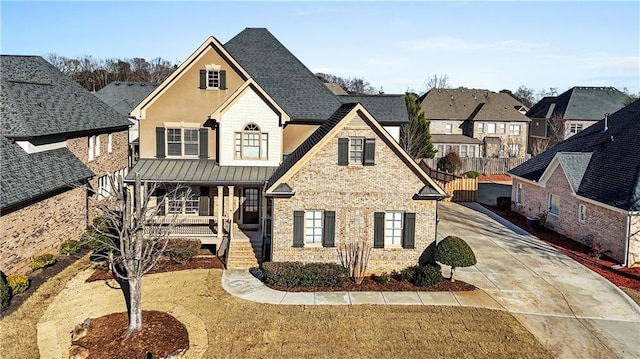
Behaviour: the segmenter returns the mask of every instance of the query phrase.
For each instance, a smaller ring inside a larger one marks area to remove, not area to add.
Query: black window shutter
[[[415,213],[405,213],[404,218],[404,224],[402,242],[402,247],[406,249],[415,249]]]
[[[375,163],[375,139],[371,138],[366,138],[364,144],[363,166],[373,166]]]
[[[385,212],[374,212],[374,248],[384,248],[384,240]]]
[[[200,72],[200,84],[199,88],[202,89],[206,89],[207,87],[207,70],[203,69],[201,69]]]
[[[294,229],[293,237],[293,247],[304,247],[304,211],[294,211],[294,221],[293,225]]]
[[[349,164],[349,139],[347,138],[339,138],[338,141],[338,165],[345,166]]]
[[[207,159],[208,157],[208,128],[200,128],[199,131],[199,158],[203,159]]]
[[[156,157],[159,158],[165,158],[165,128],[163,127],[156,127]]]
[[[209,207],[210,203],[209,192],[209,187],[200,187],[199,208],[199,215],[202,216],[209,216],[210,214]]]
[[[221,90],[225,90],[226,88],[226,72],[225,70],[221,70],[219,73],[219,89]]]
[[[323,243],[323,247],[335,247],[335,211],[324,211],[324,216],[323,237],[322,239]]]

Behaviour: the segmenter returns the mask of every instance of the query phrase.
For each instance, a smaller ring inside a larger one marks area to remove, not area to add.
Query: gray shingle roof
[[[56,149],[32,154],[28,154],[17,144],[12,142],[3,136],[0,136],[0,206],[2,210],[51,193],[60,190],[69,189],[74,183],[93,176],[93,172],[88,168],[66,148]]]
[[[267,30],[263,28],[247,28],[227,42],[224,47],[231,55],[276,102],[294,120],[309,120],[322,121],[330,117],[341,104],[337,97],[285,47]]]
[[[580,152],[590,154],[590,159],[579,184],[576,191],[578,195],[627,211],[640,211],[640,145],[640,100],[608,116],[608,130],[604,132],[604,119],[575,135],[561,142],[544,152],[510,171],[514,175],[530,180],[538,181],[557,153],[573,153]],[[561,155],[560,159],[572,163],[568,174],[570,182],[577,182],[583,167],[586,156],[579,158],[574,155]]]
[[[129,125],[129,121],[109,106],[63,74],[39,56],[15,56],[1,55],[0,60],[0,67],[2,71],[0,94],[0,112],[1,116],[0,133],[10,138],[22,138],[56,134],[113,129],[126,129]]]
[[[129,116],[130,111],[134,108],[156,88],[158,84],[143,82],[123,82],[115,81],[93,94],[113,108],[119,113],[124,116]]]
[[[405,99],[405,95],[342,95],[338,97],[344,103],[348,103],[359,102],[367,109],[378,122],[384,125],[387,124],[395,124],[408,123],[409,121]]]
[[[431,89],[418,100],[427,119],[432,120],[464,120],[483,121],[492,120],[528,122],[530,120],[517,109],[524,105],[508,94],[504,93],[498,93],[482,89]]]
[[[576,191],[581,183],[593,153],[588,152],[580,153],[571,153],[559,152],[557,157],[567,177],[569,183],[573,190]]]
[[[194,159],[140,159],[125,178],[126,182],[131,182],[135,180],[135,174],[139,173],[142,180],[147,181],[155,181],[168,183],[173,182],[200,183],[232,183],[236,184],[247,183],[263,184],[265,180],[271,176],[277,167],[237,166],[219,166],[215,161]]]
[[[527,116],[531,118],[548,118],[552,117],[570,120],[591,120],[596,121],[602,118],[605,113],[612,113],[622,108],[628,96],[622,92],[612,87],[574,87],[555,97],[546,97],[537,103],[527,112]],[[550,109],[553,104],[555,106],[549,114]]]

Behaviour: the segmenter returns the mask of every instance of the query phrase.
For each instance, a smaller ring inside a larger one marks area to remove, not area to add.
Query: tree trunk
[[[455,282],[454,276],[455,274],[455,267],[451,267],[451,271],[450,280],[451,282]]]
[[[128,337],[138,332],[142,329],[142,317],[141,294],[141,278],[132,277],[128,279],[129,295],[129,321],[129,325],[123,337]]]

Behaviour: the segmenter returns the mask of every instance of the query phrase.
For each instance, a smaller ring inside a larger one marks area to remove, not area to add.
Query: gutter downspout
[[[611,268],[614,269],[626,268],[628,266],[629,248],[630,237],[631,229],[631,213],[630,213],[626,216],[627,221],[625,239],[625,243],[624,262],[621,264],[612,266]]]

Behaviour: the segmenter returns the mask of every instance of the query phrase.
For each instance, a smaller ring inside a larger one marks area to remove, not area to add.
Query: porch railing
[[[166,227],[170,228],[169,236],[182,236],[186,235],[197,236],[213,236],[217,235],[218,227],[217,222],[217,218],[212,216],[186,216],[182,217],[164,216],[156,216],[147,219],[148,226],[145,227],[145,234],[149,234],[151,228]]]

